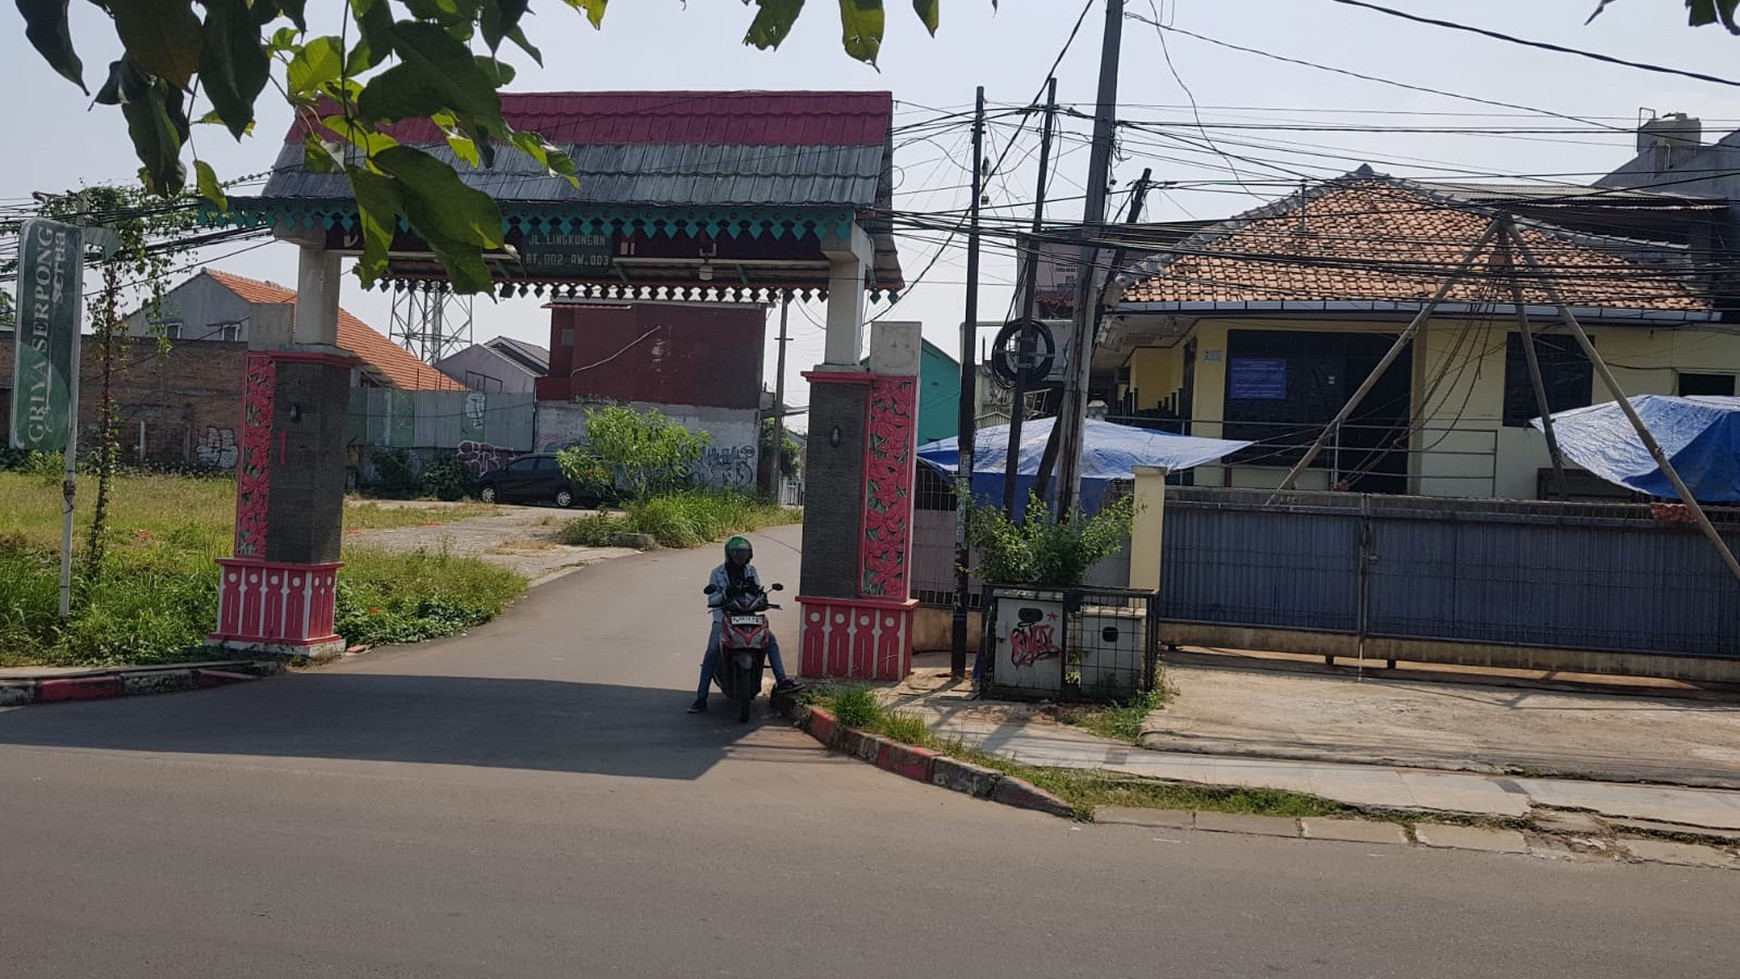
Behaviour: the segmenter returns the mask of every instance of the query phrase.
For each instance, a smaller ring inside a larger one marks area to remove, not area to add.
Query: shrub
[[[424,467],[421,477],[422,494],[444,501],[457,501],[474,491],[475,482],[468,468],[454,455],[447,455],[434,459]]]
[[[410,452],[402,448],[377,449],[372,455],[375,472],[374,488],[385,496],[413,496],[421,487]]]
[[[1080,587],[1089,569],[1098,561],[1122,548],[1122,540],[1130,534],[1136,508],[1134,497],[1126,496],[1107,501],[1098,512],[1086,517],[1078,509],[1068,520],[1056,521],[1046,503],[1036,493],[1031,495],[1023,521],[1017,523],[992,504],[974,503],[970,522],[971,542],[979,557],[975,572],[988,583],[1058,588]]]
[[[883,710],[873,691],[868,686],[852,685],[836,689],[824,699],[824,704],[832,710],[839,723],[849,728],[860,729],[876,729],[883,721]]]
[[[579,517],[569,522],[558,534],[559,543],[575,546],[610,546],[617,536],[630,530],[628,518],[613,514],[597,513]]]
[[[618,486],[633,498],[687,488],[692,482],[691,466],[711,440],[708,432],[693,433],[655,409],[640,412],[623,405],[587,410],[585,443],[559,452],[557,457],[566,477],[597,495]]]
[[[525,589],[523,577],[472,558],[457,558],[444,551],[394,554],[367,548],[353,548],[346,553],[347,568],[340,574],[334,629],[350,644],[397,644],[417,642],[454,634],[492,619]]]

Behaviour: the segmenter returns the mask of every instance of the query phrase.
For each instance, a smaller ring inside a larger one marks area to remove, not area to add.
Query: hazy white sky
[[[1155,28],[1126,21],[1119,115],[1167,126],[1124,135],[1114,174],[1122,187],[1150,166],[1158,179],[1184,184],[1148,199],[1151,219],[1222,218],[1286,192],[1280,181],[1339,173],[1369,162],[1380,171],[1424,178],[1551,174],[1579,183],[1629,160],[1639,109],[1703,116],[1707,138],[1740,127],[1740,89],[1613,66],[1406,22],[1324,0],[1130,0],[1130,11],[1226,42],[1399,81],[1581,117],[1613,128],[1589,126],[1386,86],[1229,50],[1174,33],[1163,48]],[[879,71],[852,61],[839,50],[836,5],[815,0],[782,50],[764,53],[738,44],[753,10],[730,0],[615,0],[600,32],[563,5],[543,0],[527,31],[544,52],[545,68],[513,50],[517,90],[658,89],[887,89],[898,99],[896,124],[906,125],[970,107],[975,85],[984,85],[994,108],[1029,103],[1083,7],[1083,0],[1004,0],[994,13],[988,0],[943,0],[943,25],[935,40],[926,36],[904,0],[889,0],[889,30]],[[20,16],[8,3],[0,43],[0,71],[9,92],[6,129],[20,141],[0,156],[0,199],[131,179],[137,168],[118,109],[96,105],[48,69],[26,43]],[[1740,41],[1718,28],[1689,29],[1678,1],[1618,0],[1593,25],[1582,26],[1595,0],[1389,0],[1389,6],[1628,58],[1724,75],[1735,74]],[[924,142],[897,137],[897,207],[908,211],[964,208],[970,155],[965,124],[925,131]],[[953,353],[963,312],[964,249],[959,238],[889,317],[924,321],[926,337]],[[255,137],[236,143],[219,127],[197,127],[198,150],[226,177],[267,170],[288,124],[288,111],[267,94]],[[1064,103],[1092,103],[1105,5],[1098,0],[1058,74]],[[988,193],[1001,214],[1024,214],[1033,194],[1036,129],[1021,132]],[[549,321],[536,300],[477,304],[476,339],[502,334],[546,344]],[[1053,183],[1057,217],[1079,219],[1089,123],[1071,120]],[[295,249],[270,243],[235,255],[236,246],[211,250],[197,261],[246,275],[293,283]],[[808,401],[798,374],[821,358],[821,310],[794,308],[788,381],[794,406]],[[93,90],[115,53],[96,7],[74,3],[74,34]],[[984,261],[982,319],[1000,320],[1009,308],[1013,267],[1006,249],[991,248]],[[390,299],[349,282],[345,306],[385,332]],[[938,238],[929,235],[900,242],[909,280],[932,260]],[[994,158],[1016,133],[1013,117],[994,125],[989,142]],[[1485,130],[1456,133],[1346,131],[1372,126]],[[308,13],[336,25],[336,0],[314,0]],[[1189,95],[1224,157],[1203,147]]]

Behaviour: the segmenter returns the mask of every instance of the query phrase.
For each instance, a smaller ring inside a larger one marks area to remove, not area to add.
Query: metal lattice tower
[[[391,338],[425,363],[432,364],[473,344],[473,297],[454,293],[445,282],[424,284],[412,283],[395,284],[391,314]]]

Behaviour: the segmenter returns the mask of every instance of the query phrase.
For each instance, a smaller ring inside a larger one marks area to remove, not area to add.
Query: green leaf
[[[512,66],[491,56],[484,55],[476,57],[476,61],[497,89],[504,87],[512,82],[516,74]]]
[[[26,35],[31,44],[55,71],[80,87],[83,92],[89,92],[82,79],[82,62],[74,50],[68,24],[68,0],[16,0],[16,4],[27,25]]]
[[[267,48],[268,54],[272,55],[291,52],[295,50],[301,35],[297,29],[292,27],[284,27],[277,30],[272,36]]]
[[[361,168],[352,168],[349,173],[352,188],[357,204],[364,250],[358,264],[358,273],[365,285],[371,284],[387,272],[390,252],[398,227],[398,218],[404,207],[398,182],[393,178]]]
[[[346,74],[356,76],[382,63],[391,54],[393,41],[391,9],[387,0],[351,0],[352,17],[359,29],[359,40],[351,49],[346,62]]]
[[[203,91],[212,103],[214,111],[238,141],[246,134],[254,119],[254,106],[268,79],[270,60],[261,43],[261,28],[253,21],[247,0],[205,0],[207,10],[199,71]]]
[[[129,65],[128,72],[120,86],[121,107],[136,154],[141,162],[140,180],[151,193],[161,196],[173,196],[185,189],[186,171],[180,160],[181,149],[186,139],[188,127],[181,90],[170,86],[166,79],[147,79]]]
[[[842,42],[848,56],[875,66],[884,34],[885,16],[881,0],[839,0],[843,32]]]
[[[195,159],[198,193],[221,211],[228,211],[227,197],[211,166],[205,162]]]
[[[606,9],[608,0],[564,0],[573,8],[585,13],[594,28],[600,28]]]
[[[506,36],[530,56],[540,67],[544,64],[541,54],[538,48],[531,44],[520,27],[516,26],[506,32]]]
[[[465,45],[434,25],[402,21],[394,25],[395,50],[402,62],[368,81],[359,99],[358,110],[366,120],[385,121],[424,117],[443,109],[451,110],[463,125],[490,133],[502,131],[500,98],[491,79]]]
[[[744,43],[765,50],[778,47],[788,35],[796,19],[802,11],[804,0],[755,0],[758,11],[747,32]]]
[[[419,20],[430,21],[449,28],[461,25],[469,26],[479,18],[481,11],[481,0],[402,0],[407,8]]]
[[[939,0],[913,0],[914,9],[930,35],[935,36],[939,26]]]
[[[373,165],[397,180],[407,220],[441,260],[456,291],[471,293],[490,291],[494,282],[481,256],[484,249],[500,249],[504,243],[500,210],[488,195],[464,184],[452,167],[419,150],[399,145],[372,156]]]
[[[306,169],[315,173],[328,174],[340,172],[344,169],[345,162],[339,146],[329,143],[317,134],[311,132],[304,137],[304,159]]]
[[[570,157],[557,146],[544,142],[537,133],[514,131],[509,139],[514,146],[545,167],[549,175],[564,177],[573,187],[579,185],[574,165]]]
[[[529,0],[483,0],[479,23],[482,35],[491,52],[498,50],[503,39],[509,37],[517,28],[527,9]]]
[[[430,117],[431,121],[440,128],[449,146],[458,158],[464,161],[474,168],[479,166],[480,160],[475,141],[459,129],[457,120],[449,113],[437,113]]]
[[[311,39],[297,47],[287,70],[287,83],[292,97],[316,96],[324,93],[325,87],[342,78],[344,49],[340,38],[333,36],[320,36]]]
[[[306,32],[307,28],[305,13],[306,0],[276,0],[276,7],[295,24],[298,31]]]
[[[114,18],[116,32],[123,44],[128,58],[144,73],[162,78],[178,89],[186,89],[199,65],[203,46],[201,21],[193,11],[191,0],[127,0],[111,3],[109,9]]]

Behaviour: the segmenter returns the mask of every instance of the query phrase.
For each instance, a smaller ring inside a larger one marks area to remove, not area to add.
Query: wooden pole
[[[1527,314],[1523,291],[1516,271],[1510,239],[1515,230],[1511,216],[1507,215],[1502,218],[1506,231],[1499,244],[1507,267],[1508,281],[1537,407],[1542,423],[1553,471],[1552,497],[1562,499],[1564,494],[1565,480],[1562,454],[1558,442],[1531,326]]]
[[[1736,580],[1740,580],[1740,563],[1714,526],[1652,434],[1636,412],[1578,320],[1561,297],[1558,290],[1544,273],[1522,236],[1513,228],[1506,228],[1509,237],[1557,308],[1562,322],[1572,330],[1595,370],[1633,427],[1648,452],[1667,478],[1703,533],[1710,541]]]
[[[955,603],[952,626],[951,677],[963,678],[966,671],[970,576],[968,568],[970,560],[969,531],[975,436],[976,338],[984,171],[985,89],[980,85],[976,91],[974,123],[972,133],[972,170],[965,315],[960,338],[960,396],[957,431],[958,463],[956,484],[957,502]]]
[[[1037,236],[1042,233],[1050,157],[1056,113],[1057,79],[1053,76],[1047,79],[1047,102],[1044,118],[1038,167],[1039,171],[1031,232],[1034,237],[1027,254],[1021,320],[1030,321],[1035,315],[1038,262]],[[1017,498],[1019,448],[1022,435],[1027,387],[1026,373],[1034,357],[1034,334],[1024,328],[1019,335],[1016,360],[1016,374],[1013,384],[1008,446],[1005,461],[1003,509],[1011,519],[1016,519],[1021,502]]]

